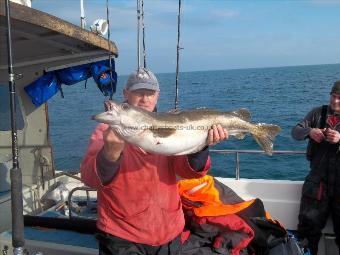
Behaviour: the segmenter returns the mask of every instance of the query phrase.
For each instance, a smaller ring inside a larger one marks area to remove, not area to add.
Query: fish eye
[[[121,109],[124,110],[128,110],[129,109],[129,105],[127,103],[123,103],[121,106]]]

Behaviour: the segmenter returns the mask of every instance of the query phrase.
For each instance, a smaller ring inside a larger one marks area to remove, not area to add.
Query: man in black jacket
[[[309,139],[307,150],[307,159],[310,160],[310,172],[307,176],[303,185],[299,216],[298,233],[300,240],[307,239],[309,247],[313,255],[317,254],[318,246],[322,229],[324,228],[330,212],[332,215],[334,230],[338,247],[340,243],[340,154],[339,149],[340,133],[340,81],[336,81],[331,89],[330,98],[330,104],[312,109],[292,130],[292,137],[297,140]]]

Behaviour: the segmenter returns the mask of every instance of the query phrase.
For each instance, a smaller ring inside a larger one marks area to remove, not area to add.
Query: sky
[[[296,0],[292,1],[284,0],[182,0],[181,29],[180,46],[181,46],[179,67],[182,72],[191,71],[220,70],[265,67],[306,65],[340,63],[340,0]],[[144,0],[144,17],[147,67],[157,73],[171,73],[176,71],[177,20],[178,8],[178,0]],[[116,69],[119,74],[128,74],[137,68],[137,30],[136,0],[109,0],[110,26],[110,39],[116,43],[120,55],[116,61]],[[80,21],[80,5],[78,0],[33,0],[32,7],[79,25]],[[84,0],[87,29],[98,18],[106,18],[106,0]]]

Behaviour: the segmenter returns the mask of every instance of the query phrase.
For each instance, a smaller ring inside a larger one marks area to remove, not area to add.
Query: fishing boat
[[[49,112],[48,103],[44,102],[39,106],[34,105],[25,88],[44,74],[77,66],[93,63],[118,56],[118,50],[114,43],[97,34],[30,7],[12,2],[10,6],[11,31],[16,95],[16,118],[18,155],[22,177],[22,193],[23,211],[13,210],[12,187],[10,175],[13,163],[12,147],[13,143],[10,118],[10,97],[8,91],[8,58],[6,38],[7,25],[6,23],[5,0],[0,0],[0,24],[1,30],[0,51],[0,175],[0,251],[5,254],[98,254],[98,246],[94,236],[96,213],[96,191],[84,186],[79,177],[79,172],[61,171],[55,168],[52,145],[50,139]],[[296,230],[302,182],[298,181],[251,179],[240,178],[240,155],[244,153],[263,153],[263,151],[245,150],[211,150],[211,153],[234,154],[236,163],[235,178],[216,178],[222,183],[232,189],[245,200],[260,198],[273,218],[278,220],[289,230]],[[323,232],[319,247],[319,255],[334,255],[338,254],[330,219]],[[273,151],[273,158],[278,154],[305,153],[290,151]],[[20,217],[24,214],[24,227],[20,229]],[[19,218],[19,225],[12,219]]]

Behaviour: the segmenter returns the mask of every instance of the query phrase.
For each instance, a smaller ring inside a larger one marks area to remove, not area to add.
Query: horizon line
[[[205,72],[224,71],[245,70],[254,69],[265,69],[276,68],[295,67],[313,66],[328,65],[339,65],[340,63],[340,62],[336,63],[330,63],[312,64],[302,64],[294,65],[270,66],[252,67],[237,68],[221,69],[215,69],[201,70],[183,71],[179,71],[179,73],[186,73],[201,72]],[[153,72],[156,74],[175,74],[175,72]],[[131,74],[129,73],[127,74],[119,74],[122,76],[127,76]]]

